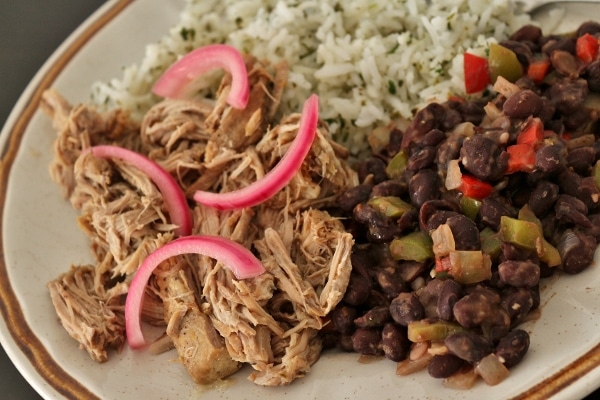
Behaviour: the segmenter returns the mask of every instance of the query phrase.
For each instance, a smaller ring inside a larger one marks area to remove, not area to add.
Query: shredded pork
[[[247,56],[246,60],[251,86],[249,105],[243,110],[232,109],[225,101],[232,79],[225,74],[215,99],[165,100],[153,107],[139,124],[130,120],[124,111],[100,113],[85,105],[72,106],[54,90],[43,95],[42,109],[48,113],[58,134],[50,174],[79,213],[78,223],[89,238],[95,265],[75,266],[48,284],[53,303],[64,329],[97,361],[104,362],[111,348],[120,348],[125,341],[123,305],[129,283],[145,256],[175,237],[160,193],[148,177],[123,162],[94,158],[86,149],[96,144],[117,144],[147,155],[175,177],[193,205],[194,233],[225,236],[255,251],[265,266],[267,272],[253,279],[237,280],[226,266],[203,255],[178,256],[163,263],[147,287],[142,318],[147,322],[165,327],[165,332],[194,381],[202,384],[229,376],[247,362],[256,370],[248,378],[260,385],[285,385],[306,374],[319,356],[323,345],[318,333],[328,312],[340,301],[350,278],[352,238],[340,221],[323,209],[333,204],[338,194],[359,182],[356,173],[346,164],[347,151],[332,141],[326,125],[320,124],[311,150],[299,172],[279,194],[259,206],[238,210],[220,211],[194,203],[191,197],[197,189],[226,192],[250,185],[275,166],[297,133],[300,115],[278,116],[278,108],[289,70],[285,64],[270,65]]]

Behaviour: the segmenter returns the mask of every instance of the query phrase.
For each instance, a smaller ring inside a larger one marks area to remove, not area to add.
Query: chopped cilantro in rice
[[[274,62],[285,59],[291,68],[287,89],[284,96],[283,112],[299,111],[303,101],[312,93],[318,93],[321,103],[321,117],[328,122],[336,140],[348,146],[355,155],[366,149],[365,137],[372,129],[400,118],[410,118],[416,108],[432,100],[445,100],[449,94],[464,95],[462,56],[465,50],[486,48],[490,42],[505,39],[516,29],[529,22],[527,14],[515,15],[516,7],[510,0],[494,0],[487,2],[476,0],[387,0],[312,0],[304,1],[282,0],[187,0],[179,21],[160,42],[147,46],[145,56],[140,63],[126,68],[121,78],[94,84],[93,101],[103,107],[123,107],[139,118],[157,99],[150,92],[154,81],[177,57],[197,47],[211,43],[229,43],[243,51]]]

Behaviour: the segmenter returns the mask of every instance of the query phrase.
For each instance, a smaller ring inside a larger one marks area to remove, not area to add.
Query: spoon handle
[[[588,3],[599,3],[599,0],[545,0],[526,0],[524,1],[516,1],[517,6],[524,12],[529,13],[535,13],[536,10],[552,6],[560,7],[569,3],[585,4]]]

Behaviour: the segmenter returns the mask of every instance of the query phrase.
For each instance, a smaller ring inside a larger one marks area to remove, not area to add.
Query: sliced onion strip
[[[223,193],[215,193],[203,191],[196,191],[193,198],[199,203],[219,209],[234,209],[254,206],[270,198],[287,185],[300,168],[310,149],[315,136],[318,122],[318,97],[314,94],[304,103],[297,135],[287,151],[275,167],[262,178],[241,189]]]
[[[206,72],[218,68],[222,68],[228,71],[232,77],[231,87],[226,102],[235,108],[242,109],[246,107],[249,97],[249,87],[247,71],[243,57],[234,47],[222,44],[215,44],[198,48],[185,55],[170,66],[156,82],[152,91],[157,95],[169,98],[181,98],[185,97],[187,86]]]
[[[251,251],[238,243],[224,237],[205,235],[182,237],[174,240],[157,249],[146,257],[141,264],[130,285],[125,305],[125,318],[127,339],[130,346],[135,349],[143,348],[146,343],[142,333],[140,319],[144,292],[147,284],[153,272],[162,262],[171,257],[184,254],[199,254],[211,257],[221,262],[232,270],[237,279],[245,279],[255,277],[261,274],[265,271],[264,267]]]
[[[103,158],[119,159],[137,168],[148,176],[153,181],[160,191],[170,216],[171,222],[177,226],[175,233],[179,236],[185,236],[190,234],[192,229],[192,220],[191,213],[184,194],[177,182],[168,172],[157,163],[143,155],[122,147],[110,145],[93,146],[90,150],[93,156]]]

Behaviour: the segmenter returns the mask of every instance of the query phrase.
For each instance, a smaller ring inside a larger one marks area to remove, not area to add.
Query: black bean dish
[[[343,300],[330,315],[329,339],[344,350],[385,357],[396,362],[400,376],[426,367],[433,378],[445,378],[445,385],[464,388],[472,386],[480,376],[491,386],[503,380],[511,367],[519,363],[529,350],[529,334],[518,326],[534,316],[540,304],[540,281],[556,274],[577,274],[590,266],[600,235],[600,143],[597,139],[600,104],[600,60],[597,55],[600,23],[583,23],[573,35],[544,36],[539,28],[527,25],[499,45],[517,60],[519,72],[512,83],[500,73],[491,90],[469,99],[454,98],[442,104],[433,103],[420,110],[405,129],[390,128],[389,141],[359,166],[360,184],[339,197],[339,207],[355,240],[350,283]],[[499,64],[490,57],[490,68]]]

